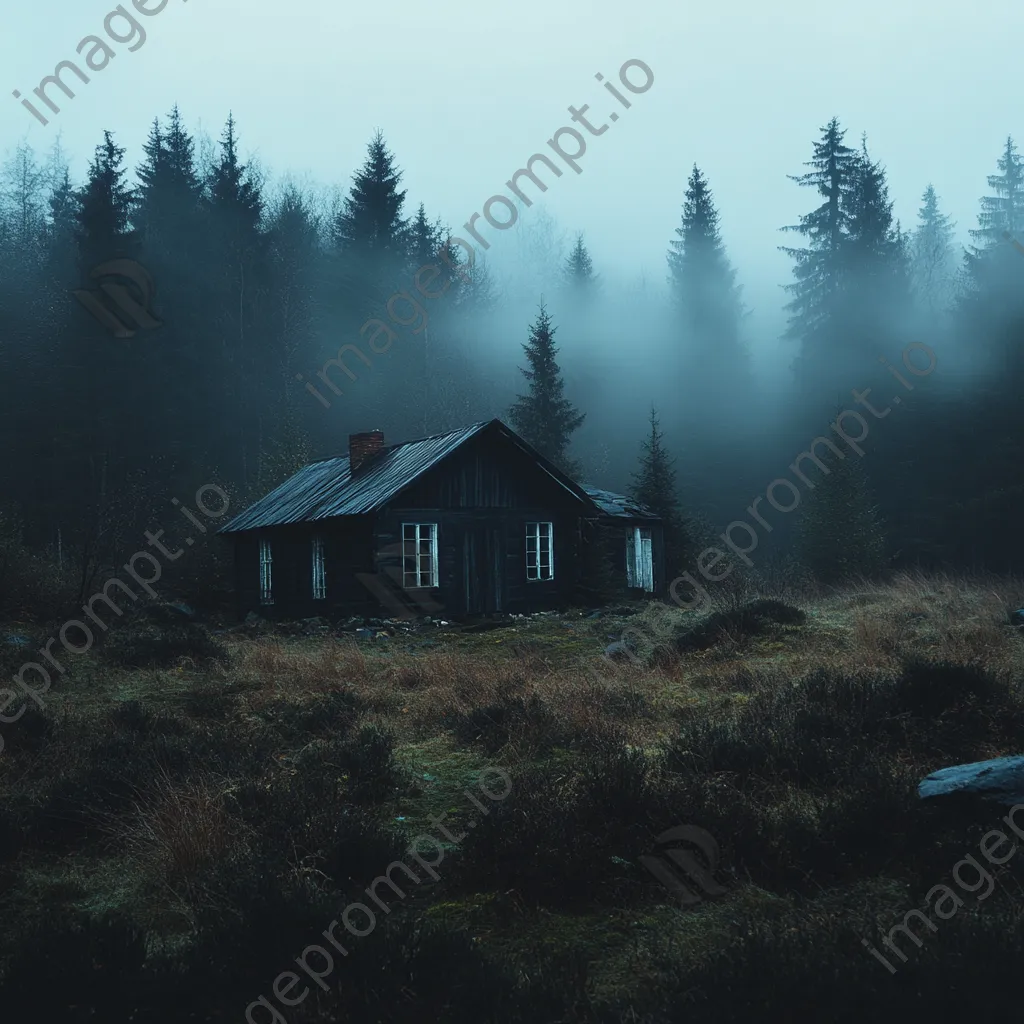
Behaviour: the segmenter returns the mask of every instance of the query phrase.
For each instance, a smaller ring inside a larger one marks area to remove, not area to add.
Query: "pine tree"
[[[913,286],[918,303],[933,319],[950,308],[954,295],[958,260],[955,242],[955,226],[950,217],[940,212],[939,199],[933,186],[929,184],[924,192],[918,216],[918,225],[911,239]]]
[[[523,346],[529,367],[521,370],[529,385],[528,394],[518,396],[510,411],[513,426],[525,440],[570,477],[575,477],[579,467],[568,455],[572,435],[583,423],[586,414],[579,413],[564,396],[564,382],[556,359],[557,349],[553,341],[557,328],[553,328],[551,319],[542,302],[537,319],[531,327],[529,341]]]
[[[634,475],[630,495],[635,500],[648,508],[661,518],[664,532],[667,571],[674,574],[682,569],[689,553],[688,537],[678,495],[674,460],[668,453],[656,408],[652,405],[650,416],[650,433],[642,443],[638,469]]]
[[[978,218],[979,227],[970,231],[970,236],[980,243],[982,249],[1002,244],[1007,234],[1020,239],[1024,233],[1024,159],[1019,155],[1012,137],[1008,137],[1002,154],[997,165],[999,173],[988,177],[988,185],[996,194],[981,198],[981,211]]]
[[[821,583],[836,584],[861,575],[871,577],[883,571],[887,564],[885,537],[878,507],[872,499],[863,468],[851,455],[826,455],[822,461],[827,464],[828,473],[814,483],[798,526],[799,550],[804,564]]]
[[[130,223],[134,192],[123,180],[126,174],[123,164],[125,150],[115,144],[110,132],[104,132],[104,143],[96,147],[87,182],[78,195],[78,224],[77,237],[83,278],[87,278],[90,271],[95,265],[118,258],[134,258],[138,251],[138,238]]]
[[[563,279],[565,284],[570,290],[572,294],[583,296],[589,294],[597,283],[597,278],[593,269],[593,263],[584,241],[584,236],[582,232],[577,235],[574,246],[566,260],[563,271]]]
[[[400,285],[401,271],[405,268],[410,247],[410,227],[402,215],[407,191],[399,188],[403,176],[385,142],[382,132],[378,131],[368,145],[367,159],[357,174],[334,225],[334,240],[337,251],[343,255],[350,270],[359,267],[359,278],[378,287],[382,291]]]
[[[220,141],[219,159],[208,170],[205,183],[208,217],[203,290],[210,294],[205,306],[219,311],[214,337],[219,344],[211,347],[210,360],[215,359],[222,396],[217,408],[220,421],[216,427],[216,440],[222,453],[219,461],[243,487],[250,486],[264,441],[265,424],[262,415],[268,380],[267,366],[277,363],[277,353],[258,304],[261,293],[267,288],[266,239],[262,230],[264,203],[260,175],[240,160],[234,119],[230,113]]]
[[[137,172],[140,185],[136,191],[133,221],[144,240],[148,257],[173,262],[183,255],[182,251],[194,238],[204,190],[194,160],[194,141],[184,129],[178,107],[174,106],[170,114],[167,130],[162,129],[159,119],[155,119],[143,149],[146,159]],[[229,123],[232,137],[230,145],[233,149],[233,123]]]
[[[68,288],[74,279],[77,264],[76,235],[79,212],[79,197],[71,181],[69,171],[66,165],[53,187],[48,200],[49,216],[44,235],[48,278],[54,287],[63,290]]]
[[[850,185],[845,197],[848,212],[844,262],[846,271],[862,285],[883,274],[888,263],[892,260],[895,248],[893,210],[893,203],[890,199],[884,169],[870,158],[865,139],[862,146],[851,162]]]
[[[851,163],[850,186],[845,196],[848,210],[847,232],[843,249],[843,328],[836,341],[847,345],[853,356],[877,357],[897,343],[897,333],[912,305],[911,268],[908,241],[893,216],[893,203],[890,198],[884,168],[870,157],[865,140]]]
[[[1001,360],[1007,359],[1019,369],[1020,337],[1019,321],[1024,319],[1024,290],[1020,288],[1022,259],[1012,242],[1024,243],[1024,161],[1018,154],[1012,138],[1008,138],[998,165],[999,173],[988,177],[989,188],[996,194],[981,197],[978,227],[968,232],[978,244],[970,246],[965,253],[956,313],[961,331],[976,351],[979,347],[998,353]]]
[[[843,330],[846,242],[850,224],[849,194],[852,187],[856,155],[854,150],[844,144],[845,130],[841,129],[837,118],[833,118],[823,130],[821,139],[815,143],[812,158],[806,165],[813,169],[802,175],[788,177],[802,187],[815,189],[824,201],[811,212],[800,217],[798,224],[786,226],[782,230],[797,232],[808,241],[805,248],[779,247],[795,260],[794,283],[785,286],[792,297],[786,308],[790,315],[785,337],[801,342],[798,368],[805,380],[820,363],[829,345]]]
[[[314,277],[319,253],[318,223],[305,198],[295,186],[289,186],[276,204],[269,219],[267,235],[272,297],[268,310],[270,336],[278,340],[275,349],[277,364],[266,367],[272,386],[266,405],[268,416],[276,426],[273,433],[304,437],[302,426],[303,414],[311,412],[308,400],[296,378],[301,368],[305,370],[315,349],[314,339],[316,328]]]
[[[981,197],[978,227],[968,232],[978,244],[970,246],[965,254],[962,281],[963,287],[958,306],[959,319],[966,332],[986,338],[1001,332],[1003,325],[1024,314],[1020,283],[1021,257],[1011,242],[1024,242],[1024,162],[1018,153],[1012,138],[1008,138],[998,165],[999,174],[988,176],[988,185],[995,194]],[[1010,339],[1010,348],[1016,347],[1018,341]]]
[[[424,265],[438,262],[438,253],[444,243],[445,232],[439,220],[430,223],[427,217],[424,204],[420,203],[416,215],[409,227],[409,253],[410,269],[413,273]],[[434,284],[431,290],[438,290],[438,285]]]
[[[207,176],[206,189],[209,196],[209,209],[220,237],[221,245],[231,251],[234,259],[255,255],[256,241],[263,211],[262,184],[254,170],[239,160],[238,143],[233,116],[229,115],[220,143],[221,156]]]
[[[152,407],[145,385],[147,352],[141,345],[113,345],[108,326],[102,324],[79,303],[70,302],[67,329],[60,331],[58,369],[53,387],[57,399],[52,432],[55,439],[55,458],[63,474],[61,510],[67,540],[76,535],[83,572],[88,564],[96,567],[91,554],[108,528],[116,497],[127,490],[131,473],[148,463],[158,444],[150,414]],[[138,259],[138,239],[130,220],[134,192],[125,182],[124,149],[116,145],[110,132],[104,132],[104,142],[96,147],[86,183],[75,195],[75,236],[78,255],[78,287],[89,292],[96,286],[89,273],[97,266],[119,259]]]
[[[736,273],[728,258],[720,234],[719,217],[708,182],[700,168],[695,165],[688,180],[681,226],[676,231],[677,238],[671,242],[668,258],[670,273],[669,282],[673,297],[684,318],[691,344],[705,360],[736,362],[741,357],[739,331],[743,310],[739,287],[735,284]]]

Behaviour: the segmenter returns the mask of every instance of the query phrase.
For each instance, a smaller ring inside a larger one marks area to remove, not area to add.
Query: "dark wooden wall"
[[[235,581],[238,611],[243,618],[250,610],[270,619],[286,619],[345,613],[354,614],[374,603],[370,591],[356,578],[358,573],[375,573],[373,523],[369,517],[343,517],[318,524],[303,524],[242,533],[230,538],[235,544]],[[312,594],[312,538],[317,532],[323,536],[327,595],[326,600],[314,600]],[[260,576],[259,541],[263,536],[271,540],[273,605],[261,605],[259,592]]]
[[[579,516],[538,508],[512,511],[496,510],[486,513],[425,509],[388,509],[379,517],[377,529],[378,571],[401,578],[401,526],[403,522],[438,522],[438,563],[439,587],[429,592],[417,592],[424,603],[435,602],[435,609],[425,608],[422,614],[459,616],[503,611],[518,612],[553,609],[570,603],[579,575]],[[536,521],[553,522],[554,580],[527,580],[526,545],[526,523]]]
[[[497,442],[487,434],[475,438],[400,494],[378,513],[232,535],[239,614],[252,611],[269,618],[301,618],[321,615],[360,614],[385,617],[407,614],[462,618],[468,614],[535,611],[565,607],[573,602],[582,573],[581,518],[595,513],[537,465],[533,459],[510,443]],[[438,523],[439,587],[405,592],[402,586],[402,522]],[[534,581],[527,579],[526,523],[540,521],[554,523],[554,580]],[[268,536],[272,544],[274,605],[262,606],[259,599],[259,536]],[[312,538],[317,531],[324,537],[327,600],[312,599]],[[643,522],[653,530],[656,593],[663,593],[666,583],[661,525]],[[615,556],[625,582],[625,530],[631,523],[622,519],[621,548]]]

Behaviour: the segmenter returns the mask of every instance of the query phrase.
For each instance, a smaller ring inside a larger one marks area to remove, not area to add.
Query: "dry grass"
[[[239,832],[238,821],[229,812],[224,800],[230,787],[208,775],[179,782],[172,779],[163,771],[158,771],[145,791],[140,791],[131,817],[110,819],[107,830],[114,841],[147,876],[159,880],[173,891],[189,891],[204,868],[223,857],[245,839]]]
[[[539,698],[564,726],[583,731],[600,731],[613,722],[635,743],[651,743],[671,728],[678,712],[764,687],[785,685],[815,668],[895,670],[910,655],[985,666],[994,671],[1019,669],[1024,646],[1016,629],[1008,624],[1008,611],[1024,602],[1024,582],[1015,579],[902,573],[885,583],[861,582],[827,594],[787,595],[808,617],[804,626],[782,627],[763,636],[722,633],[711,649],[678,653],[672,640],[698,621],[701,616],[661,602],[650,602],[639,615],[594,626],[574,648],[565,648],[566,620],[553,620],[533,635],[516,626],[412,651],[335,639],[250,639],[234,642],[228,678],[248,691],[244,700],[252,706],[283,697],[301,704],[339,688],[351,689],[367,713],[389,725],[406,742],[443,733],[445,722],[506,700]],[[639,659],[651,668],[601,657],[609,636],[625,630]],[[766,596],[752,583],[741,593],[748,599]],[[725,608],[735,599],[730,593],[719,602]]]
[[[826,594],[746,591],[744,597],[783,600],[807,613],[744,627],[743,616],[714,619],[739,624],[700,647],[676,642],[705,617],[654,601],[635,616],[541,618],[484,633],[398,636],[373,642],[286,636],[230,636],[231,664],[213,671],[97,669],[85,687],[78,678],[59,689],[54,739],[18,749],[0,765],[0,804],[13,808],[7,834],[26,837],[19,864],[45,848],[75,888],[48,863],[21,878],[17,905],[60,920],[71,903],[123,907],[170,951],[197,938],[218,994],[234,971],[245,983],[229,993],[232,1013],[265,982],[243,974],[264,942],[266,880],[283,897],[273,908],[273,930],[297,951],[340,904],[335,892],[395,859],[399,832],[426,831],[439,808],[464,817],[461,794],[488,760],[514,770],[516,794],[502,817],[483,818],[446,873],[443,905],[457,910],[482,948],[534,955],[551,935],[617,986],[648,970],[636,991],[662,984],[652,964],[691,966],[724,942],[708,925],[715,905],[680,915],[631,866],[665,824],[687,819],[717,836],[738,884],[721,911],[731,921],[749,914],[739,901],[767,893],[800,894],[802,917],[785,934],[806,934],[811,889],[866,881],[889,887],[891,872],[926,889],[967,848],[955,827],[937,837],[915,799],[912,784],[934,767],[1013,751],[1024,719],[1018,684],[1006,690],[991,673],[1022,679],[1024,639],[1007,617],[1024,599],[1019,580],[901,574],[887,583],[865,582]],[[775,943],[776,919],[766,912],[749,968],[795,992],[810,977],[850,978],[846,932],[822,930],[795,953]],[[654,915],[672,910],[673,927],[691,929],[682,960],[677,940],[654,958],[636,936],[660,932]],[[393,961],[368,960],[364,972],[375,1019],[400,1019],[379,1005]],[[77,817],[106,785],[105,826],[115,849],[88,849],[94,821]],[[856,923],[859,935],[906,912],[902,888]],[[638,663],[603,659],[602,650],[627,626],[637,641]],[[423,977],[455,972],[463,953],[434,943]],[[706,984],[716,1001],[731,994],[747,965],[735,973],[716,965]],[[393,754],[397,781],[364,798],[353,782],[390,777]],[[685,973],[664,1004],[679,1005],[696,984]],[[548,988],[540,1001],[516,1019],[551,1018]],[[910,657],[954,663],[911,672],[901,671]],[[372,724],[395,735],[394,747],[364,735]],[[1006,932],[988,904],[994,951]],[[38,897],[44,870],[59,881]],[[981,680],[955,666],[983,664]],[[408,978],[406,947],[393,960]],[[727,593],[717,610],[734,611]],[[879,970],[864,956],[863,974]],[[975,956],[987,968],[992,952]]]
[[[849,652],[862,666],[887,668],[912,655],[969,664],[984,665],[993,671],[1008,670],[1020,665],[1021,645],[1017,631],[1009,625],[1008,613],[1024,598],[1024,583],[1006,578],[978,578],[900,573],[885,587],[864,588],[838,595],[824,604],[824,613],[835,616],[845,612],[852,624]]]

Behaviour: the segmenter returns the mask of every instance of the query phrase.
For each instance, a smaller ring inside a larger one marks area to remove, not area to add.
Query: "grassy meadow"
[[[704,616],[659,604],[525,618],[481,633],[441,627],[364,641],[325,630],[311,636],[268,625],[201,633],[202,642],[133,647],[131,623],[113,624],[104,644],[71,662],[45,701],[2,729],[7,746],[0,758],[0,1004],[7,1019],[120,1022],[239,1021],[261,995],[250,1021],[445,1022],[568,1024],[776,1021],[956,1021],[1019,1007],[1015,974],[1024,951],[1022,857],[991,869],[996,887],[984,902],[962,892],[963,906],[917,946],[902,938],[894,975],[868,952],[939,884],[1007,812],[1002,808],[932,806],[916,798],[919,779],[940,766],[1021,752],[1024,726],[1024,638],[1008,614],[1024,600],[1019,580],[903,575],[827,593],[746,594]],[[351,902],[367,902],[366,887],[422,833],[453,832],[433,877],[405,886],[365,937],[347,935],[333,972],[292,1007],[273,995],[273,983]],[[715,877],[728,892],[686,907],[637,862],[663,831],[683,823],[707,829],[722,849]],[[509,793],[475,818],[469,798],[493,765],[508,774]],[[609,661],[601,653],[629,625],[651,638],[631,660]],[[8,677],[34,648],[0,648]],[[9,624],[41,643],[49,631]]]

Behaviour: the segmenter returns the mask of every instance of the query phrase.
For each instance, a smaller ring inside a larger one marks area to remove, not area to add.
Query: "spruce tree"
[[[425,207],[421,202],[409,227],[408,233],[409,247],[409,269],[413,274],[422,266],[439,262],[439,251],[444,243],[446,234],[440,220],[430,221],[427,217]],[[435,283],[431,290],[439,290],[441,286]],[[442,261],[441,270],[445,269]]]
[[[581,231],[577,236],[572,250],[566,259],[563,271],[563,279],[571,294],[582,296],[589,294],[597,282],[597,276],[594,272],[592,259],[584,242],[584,236]]]
[[[846,195],[848,217],[843,260],[844,286],[842,331],[835,340],[846,345],[851,355],[871,361],[898,343],[897,333],[912,305],[911,268],[908,242],[894,216],[884,168],[872,159],[863,140],[862,147],[851,163],[850,186]]]
[[[48,200],[49,216],[44,234],[45,260],[48,279],[55,289],[66,290],[74,280],[77,263],[76,252],[76,230],[79,212],[79,197],[71,181],[69,171],[66,165],[53,186]]]
[[[520,368],[529,385],[528,394],[518,396],[510,411],[512,425],[523,438],[563,472],[575,479],[579,467],[568,455],[572,435],[582,424],[585,418],[564,396],[564,382],[556,359],[557,349],[554,343],[555,328],[542,302],[537,318],[531,327],[529,341],[523,346],[529,368]]]
[[[1008,234],[1021,240],[1024,230],[1024,161],[1018,152],[1012,137],[1008,137],[997,165],[999,173],[988,176],[988,185],[996,195],[981,198],[981,211],[978,218],[979,227],[970,231],[970,235],[985,248],[1000,245]]]
[[[275,361],[266,321],[258,305],[260,293],[267,288],[266,241],[262,228],[264,204],[260,175],[240,159],[234,119],[230,113],[220,141],[219,158],[208,171],[204,185],[208,201],[207,247],[203,289],[210,292],[210,305],[219,311],[215,336],[219,343],[209,355],[217,360],[223,398],[217,407],[221,420],[216,429],[222,464],[243,487],[250,486],[256,472],[265,428],[262,413],[266,384],[265,366]]]
[[[254,169],[240,161],[238,150],[238,143],[233,116],[229,115],[220,143],[220,158],[210,170],[206,182],[206,189],[209,196],[209,211],[219,232],[222,247],[228,249],[236,259],[245,255],[256,255],[257,237],[263,212],[262,183]]]
[[[950,217],[940,211],[938,195],[930,183],[923,194],[918,216],[918,224],[911,239],[913,287],[918,304],[933,320],[949,309],[954,297],[958,259],[955,241],[955,226]]]
[[[401,286],[400,276],[406,266],[410,245],[410,231],[408,223],[402,216],[406,194],[400,187],[403,175],[385,141],[382,132],[377,131],[367,148],[367,158],[354,180],[334,225],[334,243],[350,271],[379,292]]]
[[[855,166],[856,151],[844,144],[845,130],[841,129],[836,117],[822,131],[822,136],[814,145],[812,158],[807,164],[812,170],[802,175],[788,177],[802,187],[815,189],[823,201],[811,212],[800,217],[798,223],[781,229],[798,233],[806,239],[806,247],[779,247],[795,261],[794,282],[785,286],[792,298],[785,308],[790,315],[785,337],[801,342],[801,352],[797,362],[797,370],[806,381],[819,368],[829,346],[843,332],[846,241],[849,232],[850,214],[849,198]]]
[[[118,258],[134,258],[138,253],[138,236],[131,224],[134,190],[124,182],[126,171],[123,166],[125,150],[115,144],[111,132],[104,132],[104,142],[96,148],[89,170],[87,183],[78,193],[78,224],[77,237],[83,281],[88,281],[89,272],[95,265]]]
[[[961,327],[967,334],[983,340],[994,339],[1016,318],[1024,316],[1023,292],[1020,287],[1021,257],[1012,243],[1024,241],[1024,163],[1012,138],[1008,138],[997,165],[999,173],[988,177],[989,188],[996,194],[981,197],[978,227],[968,232],[977,244],[969,247],[964,257],[963,290],[959,298],[958,313]],[[1011,338],[1004,338],[1000,345],[1019,348],[1016,330]]]
[[[155,119],[143,149],[146,159],[136,173],[140,183],[135,195],[133,221],[143,238],[149,260],[174,264],[186,254],[181,251],[194,241],[197,223],[201,208],[203,188],[194,160],[194,141],[183,127],[179,109],[174,105],[170,114],[167,129],[161,127],[159,119]]]
[[[274,424],[272,432],[297,437],[304,436],[304,418],[312,412],[308,398],[297,378],[298,372],[307,370],[311,355],[315,350],[314,340],[317,328],[313,282],[319,255],[318,223],[306,199],[295,186],[289,186],[276,204],[269,219],[267,235],[272,298],[267,309],[269,333],[278,342],[273,351],[276,356],[275,364],[267,367],[269,386],[265,404],[268,424]]]
[[[871,577],[883,571],[887,565],[885,537],[878,507],[873,501],[863,468],[853,455],[828,453],[822,459],[829,471],[813,484],[797,528],[799,549],[802,562],[820,582],[830,585],[840,583],[861,575]]]
[[[667,572],[674,574],[681,570],[690,552],[686,528],[678,496],[674,462],[665,445],[656,408],[652,405],[650,413],[650,433],[642,443],[638,470],[634,473],[630,496],[662,519],[664,534]]]
[[[691,345],[705,362],[736,364],[742,357],[739,334],[743,311],[739,288],[736,284],[736,272],[728,259],[719,226],[720,218],[708,181],[698,166],[694,166],[688,181],[681,226],[676,231],[676,239],[671,242],[668,258],[672,296],[684,319]]]

